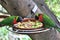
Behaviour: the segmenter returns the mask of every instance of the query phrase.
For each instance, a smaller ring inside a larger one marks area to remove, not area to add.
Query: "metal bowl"
[[[43,22],[41,27],[33,28],[19,28],[15,26],[13,26],[13,29],[17,29],[16,30],[18,29],[25,30],[36,30],[42,28],[43,28]],[[37,21],[33,18],[24,18],[22,22],[26,22],[30,20],[31,21],[35,21],[33,22]],[[38,21],[39,21],[39,20],[38,19]]]

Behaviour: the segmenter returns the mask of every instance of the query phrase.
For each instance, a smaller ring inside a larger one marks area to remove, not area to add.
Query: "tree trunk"
[[[33,8],[36,5],[35,2],[37,3],[38,7],[40,7],[37,9],[36,13],[42,13],[41,10],[44,10],[44,9],[42,9],[42,7],[41,6],[42,4],[41,3],[44,3],[42,2],[43,0],[35,0],[33,1],[33,0],[0,0],[0,3],[8,11],[8,13],[12,15],[22,16],[22,17],[31,17],[32,16],[32,12],[31,11]],[[40,35],[39,34],[36,34],[36,35],[30,35],[33,40],[56,40],[56,31],[55,30],[50,30],[51,31],[43,32],[43,33],[40,33]],[[36,1],[34,2],[34,1]],[[41,4],[39,5],[39,4]],[[39,9],[39,8],[41,8]],[[42,38],[40,39],[40,38]],[[40,9],[41,9],[41,10]],[[44,11],[43,11],[44,12]]]
[[[29,35],[32,39],[33,40],[57,40],[57,36],[56,38],[57,34],[57,33],[55,29],[51,29],[51,30],[44,32],[33,34],[29,34]]]
[[[31,0],[0,0],[0,2],[4,8],[8,11],[8,13],[12,15],[16,15],[24,17],[28,16],[29,17],[33,16],[31,15],[31,11],[36,4]],[[40,13],[41,12],[39,8],[37,9],[37,13]]]

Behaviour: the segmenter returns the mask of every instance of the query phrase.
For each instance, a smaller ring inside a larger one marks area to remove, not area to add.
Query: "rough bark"
[[[32,16],[31,13],[32,8],[36,5],[33,1],[34,0],[0,0],[0,2],[5,9],[10,13],[8,14],[14,15],[23,16],[21,17],[26,17],[28,15],[30,18]],[[39,10],[39,8],[38,7],[37,13],[40,13],[38,12]]]
[[[56,38],[57,33],[55,29],[51,29],[51,30],[45,32],[34,34],[29,34],[29,35],[32,39],[33,40],[57,40],[57,36]]]

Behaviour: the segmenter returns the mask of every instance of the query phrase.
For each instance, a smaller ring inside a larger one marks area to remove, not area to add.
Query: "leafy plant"
[[[57,17],[60,15],[60,0],[45,0],[50,9],[51,10],[52,10]]]

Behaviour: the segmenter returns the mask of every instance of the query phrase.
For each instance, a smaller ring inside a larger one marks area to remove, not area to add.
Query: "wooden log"
[[[0,2],[5,9],[10,13],[8,14],[15,15],[24,17],[28,16],[26,17],[31,17],[32,15],[31,16],[31,11],[36,4],[35,4],[33,0],[0,0]],[[41,12],[39,8],[38,8],[36,13],[40,13]]]
[[[51,29],[51,30],[44,32],[33,34],[28,34],[32,39],[33,40],[57,40],[57,36],[56,38],[57,33],[55,29]]]

